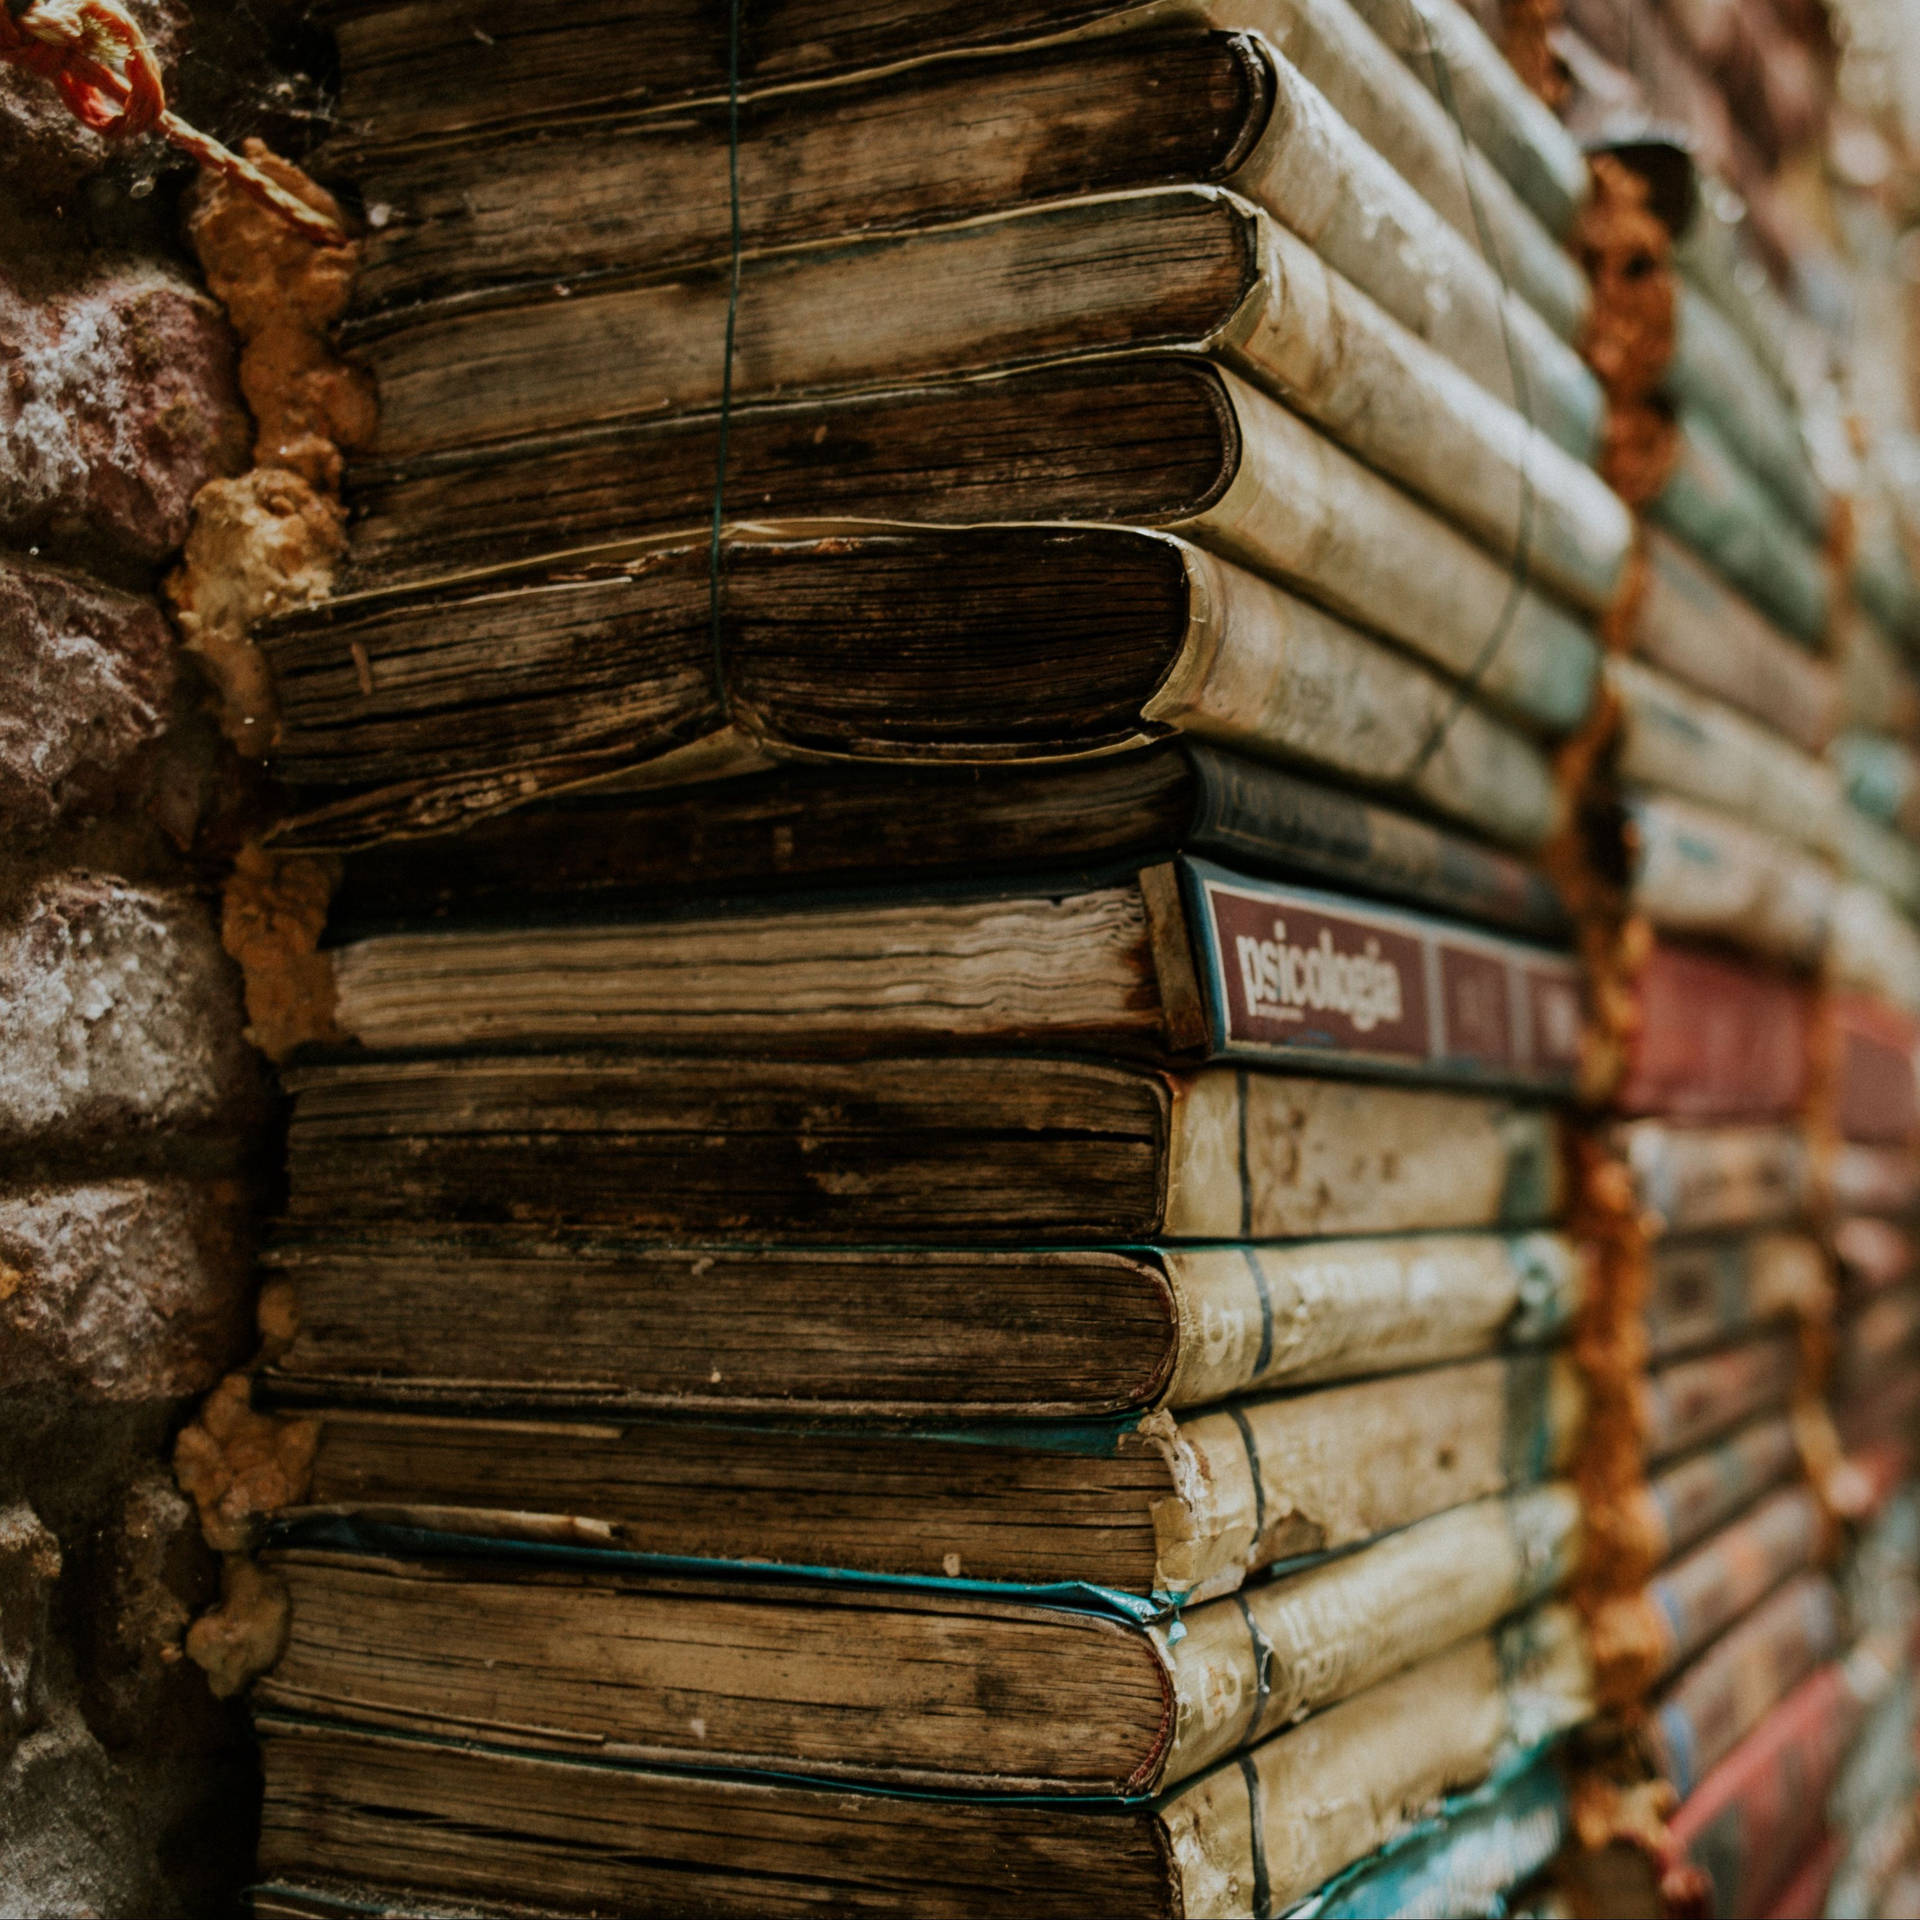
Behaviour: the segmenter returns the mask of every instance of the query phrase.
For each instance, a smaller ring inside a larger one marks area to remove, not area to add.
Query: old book
[[[1654,1118],[1617,1123],[1612,1131],[1616,1150],[1633,1172],[1639,1197],[1663,1233],[1681,1233],[1782,1223],[1799,1214],[1811,1195],[1807,1148],[1798,1128],[1782,1126],[1688,1126]]]
[[[1881,891],[1857,882],[1843,883],[1835,892],[1829,941],[1825,957],[1827,978],[1835,988],[1859,990],[1912,1013],[1920,1013],[1920,931]]]
[[[664,542],[632,560],[326,604],[262,634],[281,711],[275,767],[315,805],[346,789],[351,796],[308,816],[302,834],[352,841],[439,828],[565,786],[618,776],[651,784],[716,777],[792,758],[993,763],[1111,752],[1182,732],[1258,756],[1302,762],[1426,802],[1507,842],[1533,846],[1552,831],[1564,807],[1543,752],[1437,675],[1284,590],[1181,539],[1146,531],[1054,525],[938,531],[769,530],[724,541],[717,575],[706,537]]]
[[[1900,646],[1869,612],[1852,602],[1839,609],[1833,634],[1842,694],[1842,711],[1846,724],[1855,728],[1887,732],[1911,741],[1920,731],[1920,685]]]
[[[1657,1462],[1696,1446],[1763,1411],[1785,1407],[1800,1375],[1797,1343],[1790,1333],[1782,1333],[1704,1355],[1667,1361],[1653,1368],[1643,1383],[1643,1437],[1646,1457]]]
[[[1880,890],[1912,918],[1920,915],[1920,850],[1907,839],[1852,807],[1845,807],[1839,815],[1840,861],[1848,876]]]
[[[590,1909],[753,1916],[818,1912],[824,1894],[835,1911],[970,1920],[975,1916],[1225,1915],[1289,1904],[1413,1825],[1440,1795],[1467,1786],[1590,1712],[1590,1686],[1576,1620],[1551,1607],[1500,1638],[1480,1636],[1340,1704],[1157,1799],[1096,1809],[1041,1801],[864,1795],[824,1785],[614,1766],[263,1715],[268,1779],[258,1910],[323,1913],[328,1882],[470,1907],[475,1900],[540,1914]]]
[[[1091,1418],[1160,1406],[1184,1408],[1243,1393],[1415,1366],[1548,1339],[1568,1325],[1584,1291],[1584,1264],[1560,1235],[1419,1234],[1273,1245],[1036,1251],[928,1248],[907,1252],[639,1246],[507,1230],[484,1235],[399,1230],[384,1235],[327,1231],[270,1249],[267,1269],[293,1283],[298,1332],[261,1378],[277,1405],[346,1401],[463,1411],[679,1411],[726,1415]]]
[[[1237,376],[1192,359],[1157,354],[811,401],[774,401],[730,411],[723,509],[736,523],[813,519],[959,525],[1027,521],[1113,521],[1170,531],[1300,591],[1341,616],[1396,641],[1509,713],[1556,732],[1574,727],[1590,707],[1598,656],[1586,625],[1564,606],[1524,585],[1477,543]],[[337,593],[423,585],[565,554],[575,561],[665,534],[709,536],[715,498],[717,417],[705,413],[623,423],[491,450],[483,457],[355,465],[355,535]]]
[[[1642,1314],[1650,1353],[1659,1358],[1701,1347],[1780,1321],[1825,1319],[1832,1296],[1822,1242],[1802,1232],[1768,1231],[1749,1234],[1664,1237],[1652,1247],[1650,1283]]]
[[[1668,795],[1641,792],[1628,797],[1627,812],[1634,829],[1631,899],[1661,931],[1684,937],[1725,940],[1764,957],[1799,967],[1810,967],[1821,958],[1836,912],[1839,888],[1830,863],[1722,812]]]
[[[815,886],[926,883],[1039,870],[1073,874],[1151,863],[1185,850],[1235,867],[1408,902],[1556,943],[1569,937],[1569,919],[1557,892],[1537,868],[1492,847],[1338,789],[1186,739],[1135,753],[1026,767],[795,767],[656,793],[595,792],[517,808],[455,834],[377,844],[349,858],[329,908],[329,931],[351,933],[427,924],[484,924],[659,906],[674,898]]]
[[[1911,839],[1920,836],[1920,760],[1903,741],[1889,735],[1855,729],[1847,732],[1834,742],[1830,754],[1838,769],[1849,801],[1858,809]]]
[[[1177,34],[1056,44],[968,60],[901,66],[834,88],[750,93],[738,100],[555,125],[454,147],[430,146],[374,168],[359,184],[388,209],[355,292],[359,314],[446,301],[465,309],[509,285],[563,281],[578,300],[604,275],[679,276],[728,260],[735,241],[733,184],[738,183],[738,239],[750,260],[783,248],[938,225],[1067,197],[1189,183],[1225,186],[1270,213],[1388,313],[1582,460],[1598,447],[1601,390],[1574,350],[1504,284],[1492,266],[1370,147],[1287,59],[1255,36]]]
[[[886,17],[837,10],[802,26],[789,15],[758,18],[740,48],[741,87],[750,95],[772,84],[935,56],[953,47],[1070,32],[1212,27],[1256,33],[1287,58],[1456,231],[1497,261],[1504,278],[1569,341],[1580,337],[1589,293],[1578,268],[1433,96],[1342,0],[1027,0],[986,14],[950,7],[897,7]],[[515,9],[483,4],[470,18],[480,32],[452,32],[426,9],[347,6],[327,9],[340,25],[345,100],[327,149],[331,168],[363,180],[441,137],[596,113],[635,112],[673,100],[719,99],[728,93],[727,48],[687,10],[679,20],[600,7],[585,22],[540,3]],[[1081,179],[1093,178],[1093,155],[1081,153]]]
[[[1820,1831],[1826,1795],[1863,1715],[1863,1704],[1843,1662],[1823,1666],[1797,1687],[1703,1779],[1669,1822],[1666,1860],[1695,1866],[1708,1879],[1715,1911],[1729,1914],[1765,1911]]]
[[[1649,1747],[1660,1771],[1682,1798],[1799,1682],[1838,1650],[1841,1635],[1840,1600],[1830,1579],[1808,1572],[1795,1577],[1750,1612],[1686,1670],[1655,1703],[1648,1727]]]
[[[369,1050],[615,1046],[846,1054],[929,1047],[994,1048],[1024,1043],[1166,1059],[1185,1055],[1461,1084],[1566,1092],[1574,1086],[1581,1032],[1581,984],[1574,956],[1422,915],[1228,871],[1184,856],[1119,883],[1080,890],[848,903],[830,898],[769,913],[749,898],[725,916],[374,935],[330,951],[335,1029]]]
[[[735,326],[728,328],[729,274],[718,268],[666,283],[600,281],[562,297],[359,324],[355,350],[381,384],[381,453],[393,462],[656,412],[711,410],[721,398],[729,336],[736,343],[731,393],[736,402],[889,386],[1126,350],[1160,349],[1208,355],[1313,419],[1328,433],[1510,559],[1524,540],[1536,577],[1619,575],[1630,534],[1627,510],[1596,475],[1355,288],[1271,216],[1221,188],[1171,188],[1062,202],[905,234],[753,257],[744,262]]]
[[[1835,1223],[1827,1237],[1839,1268],[1843,1302],[1854,1305],[1911,1277],[1920,1253],[1909,1230],[1893,1222],[1866,1216],[1850,1216]]]
[[[1912,1213],[1920,1203],[1920,1165],[1910,1147],[1873,1146],[1843,1141],[1824,1150],[1819,1171],[1820,1190],[1826,1203],[1840,1212],[1869,1213],[1898,1218]]]
[[[842,1244],[1211,1241],[1460,1228],[1531,1228],[1552,1219],[1563,1185],[1553,1114],[1484,1095],[1297,1078],[1240,1067],[1173,1073],[1053,1054],[835,1062],[570,1055],[354,1063],[296,1068],[285,1079],[296,1100],[289,1147],[292,1222],[503,1222],[623,1231],[638,1237]],[[1769,1135],[1753,1141],[1774,1168]]]
[[[1800,1457],[1790,1422],[1784,1414],[1772,1414],[1754,1420],[1726,1438],[1660,1468],[1645,1485],[1637,1530],[1645,1552],[1644,1572],[1650,1576],[1655,1569],[1753,1503],[1762,1494],[1800,1471]]]
[[[1827,1542],[1827,1521],[1811,1489],[1801,1484],[1774,1492],[1734,1523],[1704,1540],[1661,1571],[1640,1592],[1602,1601],[1593,1613],[1593,1639],[1603,1692],[1622,1683],[1611,1677],[1613,1648],[1627,1649],[1628,1691],[1636,1691],[1649,1658],[1659,1676],[1671,1675],[1786,1580],[1815,1566]]]
[[[1642,593],[1634,612],[1633,647],[1639,655],[1674,678],[1745,713],[1811,754],[1823,751],[1839,722],[1842,696],[1837,670],[1786,636],[1716,572],[1678,542],[1654,528],[1648,528]]]
[[[1102,1423],[931,1431],[789,1425],[695,1424],[655,1416],[614,1424],[522,1422],[341,1409],[323,1411],[311,1495],[315,1507],[468,1534],[641,1548],[653,1554],[908,1576],[1047,1584],[1078,1581],[1177,1601],[1230,1592],[1254,1569],[1359,1543],[1437,1512],[1541,1479],[1564,1461],[1580,1415],[1579,1379],[1565,1358],[1528,1353],[1246,1401],[1179,1419],[1164,1412]]]
[[[1871,1399],[1907,1369],[1920,1328],[1920,1289],[1904,1288],[1881,1295],[1850,1312],[1840,1324],[1830,1392],[1839,1399]]]
[[[1435,92],[1466,134],[1489,158],[1551,233],[1565,238],[1590,191],[1589,173],[1583,152],[1550,110],[1530,89],[1465,8],[1450,0],[1360,0],[1358,10],[1426,86]]]
[[[1138,1796],[1163,1790],[1539,1600],[1565,1576],[1577,1551],[1578,1499],[1558,1485],[1445,1513],[1315,1568],[1188,1609],[1174,1625],[1080,1604],[853,1584],[663,1573],[613,1557],[499,1561],[349,1535],[349,1553],[289,1544],[265,1560],[292,1597],[286,1649],[254,1689],[255,1707],[622,1763],[808,1776],[929,1791]]]
[[[1733,709],[1698,694],[1637,660],[1610,661],[1607,679],[1621,702],[1624,722],[1618,752],[1619,777],[1634,785],[1680,794],[1818,855],[1836,855],[1843,849],[1846,806],[1834,769]]]
[[[1811,990],[1790,975],[1659,941],[1634,981],[1639,1022],[1628,1044],[1624,1074],[1611,1099],[1616,1110],[1628,1115],[1657,1114],[1674,1120],[1785,1119],[1798,1113],[1806,1096],[1813,1011]]]
[[[1711,420],[1731,451],[1759,478],[1806,539],[1819,548],[1828,537],[1832,500],[1815,473],[1793,399],[1771,381],[1738,326],[1682,276],[1676,282],[1675,349],[1666,374],[1668,391],[1683,409],[1693,409]]]
[[[1422,1914],[1470,1915],[1536,1912],[1519,1894],[1523,1883],[1548,1864],[1571,1834],[1571,1813],[1561,1767],[1553,1750],[1541,1750],[1498,1769],[1484,1786],[1445,1798],[1431,1816],[1409,1834],[1330,1881],[1300,1909],[1304,1920],[1387,1920],[1394,1916]]]
[[[1835,596],[1830,564],[1816,545],[1792,521],[1767,490],[1727,447],[1719,431],[1699,410],[1689,408],[1680,416],[1679,454],[1670,478],[1647,508],[1652,519],[1715,566],[1791,637],[1814,649],[1823,643]]]
[[[1910,1014],[1869,995],[1837,993],[1827,996],[1823,1008],[1837,1052],[1832,1093],[1834,1119],[1843,1138],[1867,1144],[1887,1145],[1913,1143],[1920,1132],[1920,1087],[1916,1087],[1916,1053],[1920,1051],[1920,1026]]]

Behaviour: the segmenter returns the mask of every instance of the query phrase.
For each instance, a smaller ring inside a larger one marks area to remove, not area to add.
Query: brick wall
[[[202,679],[163,615],[156,585],[185,538],[195,492],[247,465],[254,430],[239,400],[233,338],[179,243],[179,198],[187,176],[154,141],[117,152],[73,123],[43,83],[0,69],[0,1913],[213,1915],[232,1910],[249,1865],[255,1791],[242,1715],[215,1700],[180,1644],[188,1619],[218,1595],[220,1570],[168,1468],[173,1436],[204,1392],[253,1345],[246,1268],[259,1169],[272,1165],[271,1111],[218,931],[217,883],[255,805],[253,779],[220,739]],[[272,7],[174,7],[134,7],[172,71],[180,105],[224,136],[287,133],[314,103]]]

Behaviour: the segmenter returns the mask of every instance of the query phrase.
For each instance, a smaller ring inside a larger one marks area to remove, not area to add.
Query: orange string
[[[344,245],[348,236],[335,220],[301,200],[252,163],[191,126],[167,109],[160,69],[142,31],[115,0],[40,0],[17,16],[0,0],[0,62],[38,75],[55,85],[70,111],[86,126],[114,140],[156,131],[202,165],[229,178],[250,197],[273,210],[307,238],[321,245]]]

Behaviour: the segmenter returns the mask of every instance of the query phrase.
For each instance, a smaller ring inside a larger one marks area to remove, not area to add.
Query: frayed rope
[[[242,192],[274,212],[316,245],[345,245],[348,234],[334,219],[303,202],[253,164],[179,118],[167,107],[159,68],[143,32],[115,0],[38,0],[17,12],[10,0],[0,0],[0,62],[40,76],[55,85],[72,114],[90,129],[117,140],[155,131],[208,169],[231,179]]]

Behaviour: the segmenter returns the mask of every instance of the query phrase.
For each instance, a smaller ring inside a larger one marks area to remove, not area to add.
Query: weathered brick
[[[16,834],[41,834],[69,815],[98,811],[131,798],[145,753],[164,727],[178,676],[174,638],[154,603],[51,568],[0,562],[0,814]]]
[[[151,569],[184,542],[192,497],[205,482],[243,467],[251,431],[236,399],[233,342],[218,308],[173,268],[156,263],[89,264],[83,254],[72,260],[0,263],[0,541],[84,564],[107,558]]]
[[[48,1712],[46,1656],[51,1591],[63,1565],[57,1542],[28,1504],[17,1501],[0,1509],[0,1757],[46,1719]]]
[[[90,1152],[110,1147],[113,1139],[172,1130],[227,1130],[251,1119],[258,1086],[254,1059],[242,1036],[236,974],[220,948],[207,908],[192,896],[71,871],[42,881],[0,924],[0,1144],[58,1154],[83,1144]]]
[[[96,1403],[172,1399],[206,1391],[241,1355],[249,1340],[245,1301],[248,1273],[240,1194],[234,1183],[131,1179],[42,1189],[0,1198],[0,1378],[12,1388],[43,1384]]]

